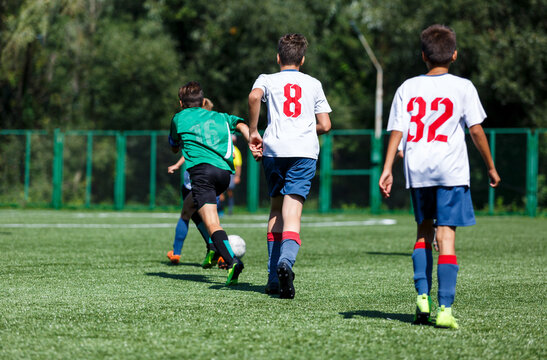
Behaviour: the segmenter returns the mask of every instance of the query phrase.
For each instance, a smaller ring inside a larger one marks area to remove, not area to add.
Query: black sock
[[[218,251],[228,266],[230,267],[234,264],[233,252],[230,246],[226,232],[223,230],[219,230],[215,232],[211,235],[212,241]]]

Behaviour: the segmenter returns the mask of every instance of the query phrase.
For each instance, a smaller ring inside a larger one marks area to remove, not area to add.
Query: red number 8
[[[288,99],[284,102],[283,109],[284,114],[288,117],[292,117],[297,118],[301,113],[301,105],[299,101],[297,101],[301,99],[302,95],[301,86],[294,84],[286,84],[284,88],[284,96]],[[291,96],[291,89],[294,89],[294,96]],[[291,110],[291,104],[294,104],[294,111]]]

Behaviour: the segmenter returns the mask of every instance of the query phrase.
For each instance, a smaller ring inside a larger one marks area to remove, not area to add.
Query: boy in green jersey
[[[226,285],[237,285],[239,275],[244,267],[240,259],[235,258],[229,243],[227,234],[220,225],[216,202],[216,197],[221,194],[227,189],[230,182],[230,175],[234,173],[232,134],[238,129],[248,142],[249,133],[248,126],[237,116],[205,110],[201,107],[203,103],[203,92],[199,83],[194,81],[188,83],[179,89],[179,97],[182,110],[173,117],[169,139],[172,150],[176,154],[180,149],[185,158],[191,181],[194,202],[198,213],[201,217],[216,248],[227,264],[229,270]]]

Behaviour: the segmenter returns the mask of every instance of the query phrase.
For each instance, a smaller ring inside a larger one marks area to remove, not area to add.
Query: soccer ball
[[[236,235],[229,235],[228,238],[230,246],[232,249],[235,256],[240,259],[245,255],[246,249],[246,244],[245,242],[240,236]]]

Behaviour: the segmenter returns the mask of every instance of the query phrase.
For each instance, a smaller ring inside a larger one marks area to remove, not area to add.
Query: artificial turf
[[[547,251],[547,219],[520,217],[478,217],[476,226],[457,229],[456,244],[460,267],[454,311],[460,326],[459,331],[412,325],[415,297],[413,285],[411,254],[416,227],[410,215],[304,215],[301,235],[303,242],[294,270],[296,293],[295,300],[284,300],[264,294],[266,270],[265,216],[240,214],[222,219],[228,233],[241,235],[246,241],[245,269],[235,287],[225,287],[226,271],[217,269],[203,270],[199,265],[205,253],[204,243],[193,224],[184,246],[180,266],[170,265],[165,255],[171,247],[177,214],[139,213],[109,213],[38,210],[0,210],[0,359],[110,358],[117,359],[337,359],[418,358],[545,359],[547,355]],[[397,220],[395,225],[366,225],[357,222],[387,218]]]

